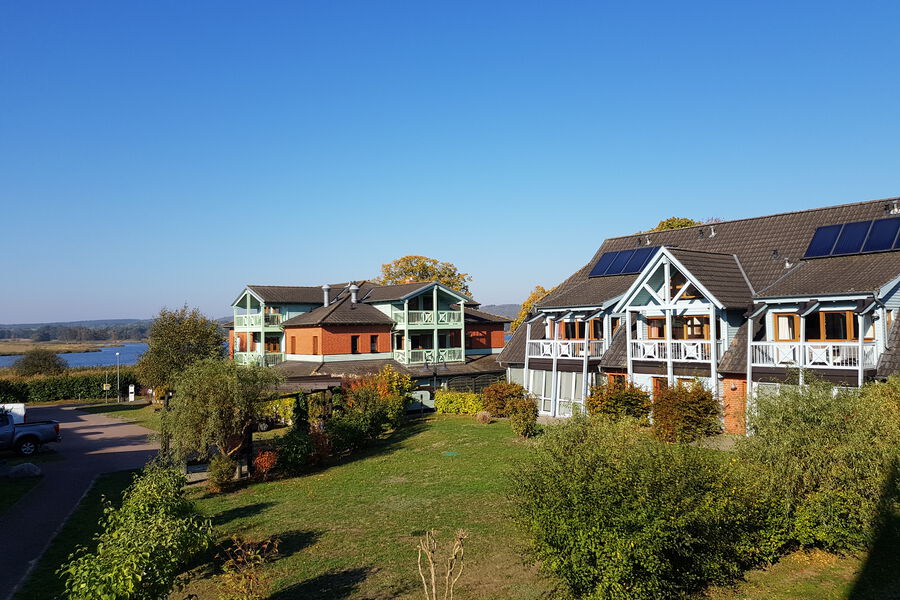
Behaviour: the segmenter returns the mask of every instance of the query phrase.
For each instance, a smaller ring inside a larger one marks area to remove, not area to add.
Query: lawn
[[[92,540],[93,535],[98,532],[97,524],[103,513],[103,497],[109,498],[114,504],[120,503],[122,491],[132,482],[134,471],[123,471],[100,476],[36,565],[24,587],[16,595],[14,600],[46,600],[59,597],[64,590],[63,580],[54,573],[66,560],[79,544],[93,547]]]
[[[229,494],[208,496],[199,488],[193,492],[202,511],[213,517],[220,531],[256,538],[279,536],[283,556],[269,567],[274,598],[334,599],[341,598],[420,598],[422,594],[416,563],[416,544],[424,530],[435,528],[440,543],[448,544],[457,528],[470,532],[466,550],[466,569],[458,585],[457,598],[540,598],[550,587],[532,568],[523,564],[520,552],[523,542],[505,515],[508,505],[504,491],[508,469],[524,451],[527,444],[513,436],[506,421],[481,426],[470,417],[443,416],[410,425],[366,455],[304,477],[254,485]],[[202,599],[218,598],[218,591],[209,579],[202,579],[189,586],[182,594],[195,593]]]

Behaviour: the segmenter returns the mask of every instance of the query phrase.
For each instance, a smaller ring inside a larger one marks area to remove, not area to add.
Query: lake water
[[[120,352],[119,364],[123,366],[135,364],[140,356],[148,347],[146,343],[127,343],[120,346],[102,347],[99,352],[69,353],[59,354],[67,363],[71,367],[104,366],[116,366],[116,352]],[[21,356],[0,356],[0,367],[9,367]]]

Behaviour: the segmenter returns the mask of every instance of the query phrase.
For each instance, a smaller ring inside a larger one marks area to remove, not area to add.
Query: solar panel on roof
[[[604,274],[612,262],[618,254],[618,252],[605,252],[599,259],[589,275],[591,277],[600,276]]]
[[[862,247],[872,223],[872,221],[864,221],[845,224],[831,253],[832,255],[845,254],[852,254],[859,253]]]
[[[874,221],[868,237],[862,249],[863,252],[871,252],[889,250],[895,247],[893,242],[897,239],[900,228],[900,217],[891,218]]]
[[[626,265],[636,250],[631,250],[626,250],[620,251],[605,274],[610,275],[622,274]]]
[[[659,247],[655,246],[656,247],[644,247],[636,250],[622,272],[624,274],[639,273],[646,265],[653,256]]]
[[[817,228],[815,233],[804,256],[807,258],[814,257],[827,256],[831,254],[831,251],[843,226],[841,225],[831,225]]]

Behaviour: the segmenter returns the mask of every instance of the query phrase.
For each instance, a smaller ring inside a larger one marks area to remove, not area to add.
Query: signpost
[[[129,402],[134,402],[135,400],[135,388],[134,384],[130,384],[129,387]]]

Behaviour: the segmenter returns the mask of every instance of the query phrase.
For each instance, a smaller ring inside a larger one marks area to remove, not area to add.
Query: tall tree
[[[34,348],[25,353],[24,355],[13,363],[12,368],[17,375],[26,376],[41,374],[59,374],[63,373],[68,369],[68,365],[64,359],[48,349],[40,348]]]
[[[214,447],[221,455],[232,456],[241,450],[258,415],[259,403],[273,396],[282,377],[272,369],[255,366],[241,366],[229,361],[205,359],[193,363],[178,376],[175,383],[177,391],[169,410],[163,417],[163,433],[171,438],[171,448],[175,456],[182,458],[194,452],[207,456]]]
[[[156,389],[161,388],[172,388],[178,375],[193,363],[202,359],[224,357],[224,337],[216,322],[205,317],[197,308],[191,309],[185,306],[176,310],[162,309],[151,325],[148,334],[148,349],[140,358],[136,366],[139,379],[142,385]]]
[[[510,325],[510,331],[513,332],[523,323],[536,304],[538,302],[555,289],[555,287],[548,290],[538,284],[529,295],[522,303],[519,313]]]
[[[432,258],[422,256],[408,255],[382,265],[381,274],[377,281],[385,285],[405,283],[435,281],[464,294],[470,294],[468,283],[472,281],[472,277],[466,273],[461,273],[455,265],[449,262],[442,262]]]

